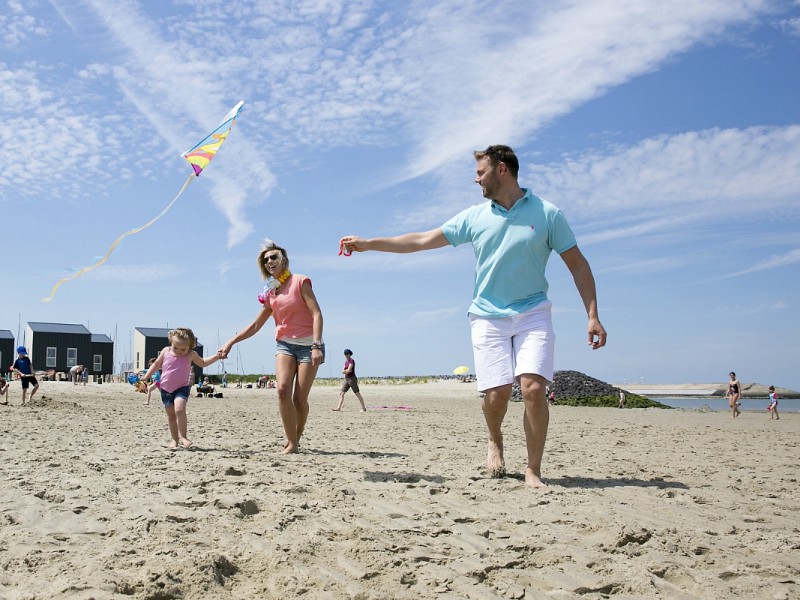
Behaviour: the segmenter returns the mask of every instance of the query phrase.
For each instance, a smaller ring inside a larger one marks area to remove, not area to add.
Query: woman
[[[319,366],[324,362],[323,318],[310,281],[307,277],[289,272],[289,261],[286,250],[266,239],[258,255],[258,263],[262,276],[268,283],[258,298],[263,306],[253,322],[227,342],[219,351],[226,358],[233,345],[256,334],[270,317],[274,316],[276,327],[276,347],[275,362],[279,410],[286,437],[282,454],[297,453],[309,411],[308,397]]]
[[[740,393],[741,389],[740,383],[734,372],[730,372],[729,377],[727,396],[729,400],[729,405],[731,410],[732,418],[735,418],[740,415],[739,406]]]

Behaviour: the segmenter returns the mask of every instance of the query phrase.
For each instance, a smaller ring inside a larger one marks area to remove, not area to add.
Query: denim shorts
[[[312,351],[311,346],[294,344],[283,340],[277,340],[276,349],[276,355],[284,355],[293,356],[298,363],[312,363]],[[325,346],[323,343],[321,349],[323,356],[323,363],[325,356]]]
[[[191,389],[189,385],[178,388],[171,393],[166,391],[162,388],[160,388],[162,402],[165,407],[173,406],[175,401],[179,396],[187,400],[189,399]]]

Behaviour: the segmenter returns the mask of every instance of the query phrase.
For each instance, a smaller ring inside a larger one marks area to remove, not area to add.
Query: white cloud
[[[766,270],[770,270],[800,263],[800,249],[794,249],[784,254],[772,256],[767,259],[741,271],[731,274],[729,277],[737,276]]]
[[[511,10],[515,17],[494,28],[482,17],[486,3],[458,3],[461,19],[435,18],[430,13],[411,45],[419,56],[445,51],[447,59],[422,73],[426,102],[415,117],[417,142],[407,175],[411,177],[434,170],[466,152],[504,139],[511,144],[528,139],[544,124],[620,84],[659,67],[665,61],[699,43],[706,43],[731,25],[750,19],[769,6],[767,2],[744,0],[717,0],[699,3],[688,0],[654,5],[648,2],[609,0],[605,1],[557,3],[538,9],[503,4],[502,10]],[[444,100],[455,96],[462,99],[455,104]],[[430,11],[444,10],[440,2]]]
[[[32,36],[42,36],[47,33],[47,29],[37,18],[32,15],[27,13],[25,7],[22,3],[15,0],[9,0],[7,3],[9,10],[6,14],[0,13],[0,31],[3,32],[0,38],[5,46],[16,49],[24,42],[28,41]]]
[[[692,221],[739,219],[745,216],[756,219],[772,218],[774,214],[793,211],[800,199],[796,175],[800,170],[800,125],[784,127],[754,127],[741,130],[717,129],[646,139],[635,146],[612,148],[608,154],[592,153],[566,158],[564,162],[527,168],[527,177],[539,195],[552,200],[569,214],[572,221],[594,221],[596,230],[584,237],[591,241],[606,241],[623,237],[633,237],[681,227]],[[606,215],[614,215],[614,227],[604,223]]]

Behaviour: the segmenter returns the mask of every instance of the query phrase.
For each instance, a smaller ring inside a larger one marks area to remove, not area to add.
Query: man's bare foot
[[[340,411],[340,409],[338,408],[335,408],[331,410],[335,411]]]
[[[183,447],[189,449],[192,445],[192,441],[186,438],[181,438],[181,443]]]
[[[547,484],[542,481],[539,475],[535,474],[531,468],[526,468],[525,477],[525,485],[531,487],[535,488],[548,487]]]
[[[174,440],[172,440],[166,447],[167,449],[172,450],[177,450],[178,446],[178,442]]]
[[[506,471],[503,454],[503,450],[502,446],[490,441],[487,448],[487,467],[490,477],[495,478],[502,478],[506,476]]]

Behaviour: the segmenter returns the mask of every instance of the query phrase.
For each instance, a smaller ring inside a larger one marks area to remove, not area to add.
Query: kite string
[[[172,200],[159,214],[144,225],[126,232],[116,239],[109,248],[105,255],[92,265],[82,268],[70,276],[60,279],[53,287],[49,297],[42,299],[42,302],[49,302],[54,296],[56,292],[61,285],[90,271],[105,263],[116,250],[124,239],[129,236],[140,232],[149,227],[166,214],[196,176],[193,172],[188,177],[186,181],[178,193]]]

